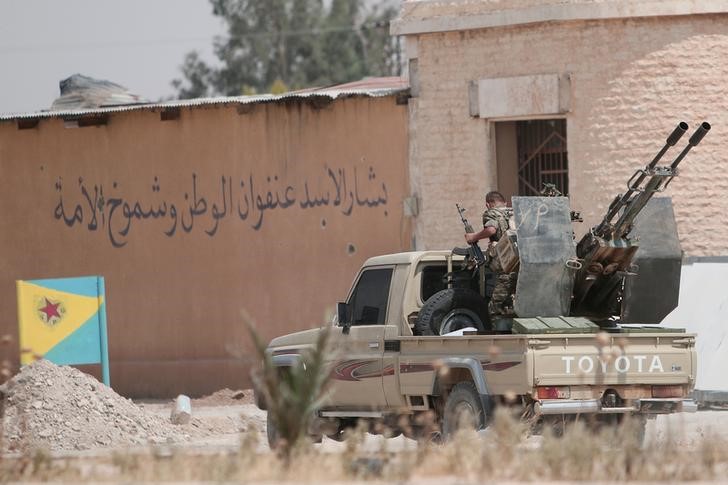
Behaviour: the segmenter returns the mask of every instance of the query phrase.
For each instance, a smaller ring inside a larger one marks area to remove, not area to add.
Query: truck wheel
[[[358,421],[357,419],[347,419],[341,418],[338,425],[336,430],[334,433],[326,434],[327,437],[333,440],[340,442],[345,441],[347,435],[346,430],[356,428]]]
[[[644,446],[646,439],[646,435],[647,417],[642,414],[633,414],[629,415],[620,415],[608,425],[614,427],[614,438],[617,440],[616,445],[624,445],[625,440],[629,441],[631,445],[635,445],[640,448]]]
[[[269,446],[272,451],[276,449],[280,439],[278,429],[271,417],[271,413],[268,411],[266,422],[266,431],[267,439]]]
[[[489,318],[487,302],[476,292],[467,288],[451,288],[437,292],[428,299],[420,310],[414,328],[415,335],[423,336],[434,335],[443,335],[450,332],[468,327],[475,327],[480,332],[492,329]]]
[[[451,438],[457,431],[466,429],[479,430],[485,428],[485,414],[483,410],[479,395],[475,386],[472,382],[460,382],[453,387],[447,398],[443,412],[442,423],[442,432],[443,436],[446,440]]]
[[[644,447],[646,440],[647,423],[647,419],[644,415],[640,415],[635,418],[636,419],[635,434],[636,442],[640,448]]]

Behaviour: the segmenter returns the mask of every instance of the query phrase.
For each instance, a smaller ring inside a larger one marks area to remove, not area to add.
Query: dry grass
[[[256,433],[241,434],[241,444],[237,452],[200,455],[167,448],[151,448],[145,453],[116,453],[94,458],[54,458],[38,449],[21,457],[0,461],[0,480],[66,481],[71,482],[98,481],[215,481],[246,482],[265,481],[318,482],[372,479],[400,482],[452,477],[462,480],[509,480],[541,482],[545,480],[660,481],[721,480],[728,470],[728,448],[724,440],[716,436],[706,436],[701,445],[688,449],[677,446],[674,440],[667,439],[640,447],[631,423],[595,432],[579,423],[567,428],[563,436],[556,436],[547,429],[539,444],[524,444],[528,429],[506,413],[499,413],[484,436],[473,433],[461,433],[447,444],[421,443],[416,450],[393,452],[388,450],[389,443],[384,439],[379,449],[364,448],[365,434],[363,427],[352,432],[341,452],[323,452],[313,445],[295,447],[288,461],[277,453],[259,451]]]

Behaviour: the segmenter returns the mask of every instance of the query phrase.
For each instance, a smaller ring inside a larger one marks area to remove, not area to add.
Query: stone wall
[[[728,254],[728,172],[723,168],[728,139],[728,14],[706,14],[647,18],[557,22],[413,35],[408,36],[410,58],[417,58],[418,96],[410,101],[410,185],[420,200],[420,213],[416,220],[415,235],[417,248],[449,247],[462,243],[462,230],[454,205],[459,201],[469,208],[472,222],[478,222],[485,191],[495,188],[494,124],[469,115],[468,84],[479,79],[553,73],[571,75],[571,110],[566,114],[572,208],[583,212],[585,221],[577,231],[583,232],[597,222],[616,193],[623,192],[629,176],[650,161],[679,120],[687,121],[692,127],[678,146],[680,150],[700,122],[707,119],[714,128],[681,166],[681,173],[666,193],[673,197],[683,249],[692,256]],[[663,160],[669,162],[679,151],[674,148]]]

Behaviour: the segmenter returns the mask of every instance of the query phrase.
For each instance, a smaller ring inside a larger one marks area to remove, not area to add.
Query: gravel
[[[199,419],[193,419],[187,425],[174,425],[162,417],[146,411],[130,400],[121,396],[91,376],[71,367],[59,366],[45,360],[39,360],[25,367],[7,383],[7,400],[4,424],[4,451],[17,451],[30,448],[44,448],[50,450],[85,450],[110,447],[125,447],[137,445],[183,443],[193,439],[220,433],[220,429],[212,429]]]

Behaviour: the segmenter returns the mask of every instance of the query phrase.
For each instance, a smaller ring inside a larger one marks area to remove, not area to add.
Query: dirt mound
[[[7,385],[7,401],[4,426],[6,451],[14,451],[29,447],[42,447],[52,450],[84,450],[93,448],[182,442],[188,441],[193,433],[198,437],[209,433],[197,419],[184,426],[175,426],[165,419],[147,412],[92,377],[72,367],[56,365],[45,360],[40,360],[23,368]]]
[[[193,410],[195,406],[215,406],[224,405],[247,404],[252,404],[254,401],[252,390],[233,390],[226,388],[217,391],[209,395],[192,400]]]

